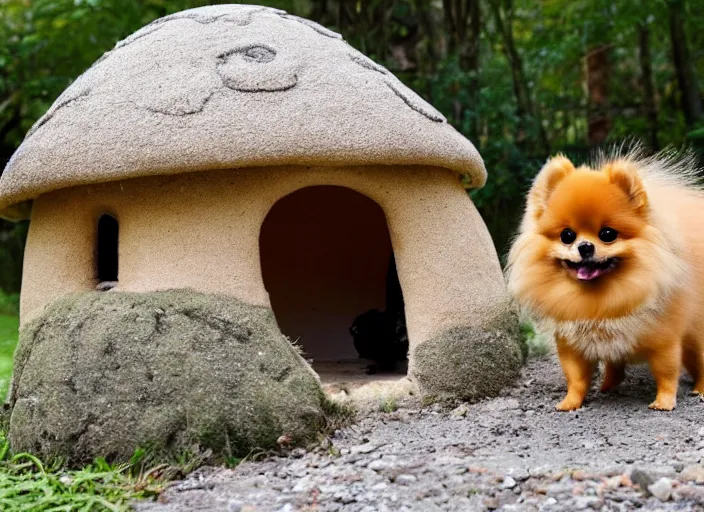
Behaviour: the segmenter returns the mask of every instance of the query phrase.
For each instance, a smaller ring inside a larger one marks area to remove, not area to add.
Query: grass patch
[[[116,465],[107,463],[104,459],[97,459],[94,463],[79,470],[64,470],[59,460],[47,465],[28,453],[12,453],[5,433],[0,430],[0,510],[9,512],[20,511],[128,511],[130,500],[154,497],[160,493],[170,475],[182,477],[184,468],[163,465],[147,470],[140,453],[136,453],[131,464]],[[0,397],[5,398],[13,370],[13,355],[17,343],[19,322],[16,315],[0,315]]]
[[[156,496],[163,491],[164,481],[158,478],[159,471],[163,469],[158,467],[147,472],[135,465],[111,465],[100,459],[80,470],[74,471],[62,470],[60,463],[46,466],[34,456],[26,453],[12,454],[7,440],[4,434],[0,432],[0,510],[7,511],[111,511],[118,512],[130,510],[129,501],[136,499],[142,499]]]
[[[350,404],[344,404],[331,400],[327,396],[323,396],[322,401],[322,407],[324,415],[324,419],[323,423],[318,429],[321,434],[326,435],[332,433],[336,430],[346,427],[354,420],[356,413],[355,409]]]
[[[399,407],[398,403],[396,399],[392,397],[385,397],[381,402],[379,408],[380,412],[387,413],[391,413],[396,411]]]
[[[15,348],[17,344],[19,322],[17,316],[6,316],[0,315],[0,399],[4,399],[8,389],[13,367],[13,356]]]

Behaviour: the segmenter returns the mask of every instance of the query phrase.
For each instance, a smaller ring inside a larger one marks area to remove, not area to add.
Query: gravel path
[[[559,364],[553,357],[528,362],[517,385],[498,398],[450,410],[406,404],[393,413],[370,413],[311,451],[295,450],[289,456],[242,464],[234,470],[205,468],[168,488],[157,503],[139,503],[138,511],[169,512],[197,510],[220,511],[284,511],[487,510],[524,511],[541,510],[704,510],[704,400],[687,395],[693,383],[683,377],[677,408],[671,413],[647,410],[656,388],[646,368],[629,368],[627,379],[618,390],[604,395],[592,390],[582,411],[560,414],[552,409],[565,391]]]

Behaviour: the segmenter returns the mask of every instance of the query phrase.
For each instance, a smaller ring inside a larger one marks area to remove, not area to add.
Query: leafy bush
[[[17,316],[19,313],[19,293],[9,293],[3,292],[0,288],[0,315],[9,316]]]
[[[525,320],[520,326],[521,334],[528,348],[528,356],[529,358],[533,357],[538,358],[548,355],[553,349],[553,344],[551,338],[543,333],[538,332],[535,328],[534,324],[527,320]]]
[[[25,241],[28,229],[28,222],[24,222],[16,224],[11,223],[0,220],[0,294],[3,290],[7,293],[19,292],[20,287]],[[8,313],[2,313],[7,297],[5,299],[0,295],[0,314],[10,314]],[[9,297],[10,302],[17,302],[15,298]]]

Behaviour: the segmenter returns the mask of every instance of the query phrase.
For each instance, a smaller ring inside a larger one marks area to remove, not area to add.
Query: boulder
[[[126,293],[111,291],[70,296],[52,303],[40,316],[22,328],[8,400],[11,411],[9,438],[14,451],[29,451],[46,459],[60,456],[74,466],[101,456],[111,461],[127,461],[138,447],[169,457],[191,450],[195,444],[202,450],[211,449],[217,458],[245,456],[254,450],[274,448],[279,437],[285,434],[295,444],[314,438],[324,422],[325,399],[315,373],[279,330],[271,309],[248,305],[231,298],[185,291]]]
[[[477,400],[483,398],[497,396],[505,386],[515,381],[526,356],[526,349],[516,340],[520,340],[518,318],[510,307],[494,316],[488,315],[487,323],[477,326],[456,326],[438,334],[415,348],[412,374],[426,400]]]

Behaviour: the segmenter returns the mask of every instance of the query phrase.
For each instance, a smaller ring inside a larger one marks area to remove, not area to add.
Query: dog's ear
[[[634,210],[638,213],[643,215],[647,213],[649,202],[648,197],[638,172],[637,166],[633,163],[625,160],[617,160],[604,166],[604,171],[611,182],[621,188],[628,197]]]
[[[532,216],[534,220],[538,220],[543,214],[552,193],[560,182],[576,169],[569,159],[562,155],[559,155],[548,160],[536,177],[534,181],[528,196],[527,212]]]

